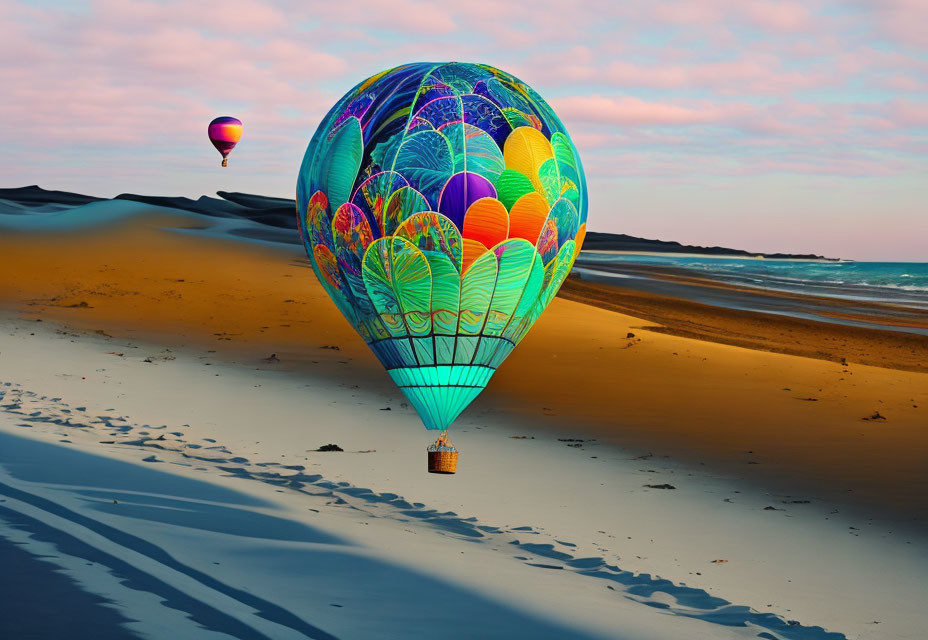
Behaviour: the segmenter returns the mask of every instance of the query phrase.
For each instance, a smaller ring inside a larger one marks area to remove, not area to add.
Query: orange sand
[[[496,423],[505,410],[515,433],[566,428],[657,455],[669,455],[804,498],[847,498],[860,507],[885,509],[917,526],[924,526],[928,467],[928,373],[859,365],[849,354],[850,365],[747,348],[646,330],[631,301],[622,302],[630,315],[557,298],[469,411]],[[243,242],[210,239],[157,228],[169,224],[183,227],[185,218],[165,216],[125,224],[107,231],[59,234],[3,234],[0,245],[0,308],[15,310],[25,318],[59,322],[71,328],[179,346],[216,350],[218,355],[252,366],[270,366],[262,360],[275,352],[282,366],[347,384],[359,384],[397,393],[369,350],[330,303],[298,249],[269,248]],[[831,334],[814,323],[790,320],[803,326],[804,346],[814,348],[817,334],[821,353],[835,355]],[[641,316],[652,317],[662,301],[641,301]],[[737,333],[743,318],[729,317],[729,331]],[[891,339],[871,347],[897,353]],[[886,420],[862,420],[878,411]],[[710,332],[692,332],[695,337],[714,339]],[[726,320],[721,312],[712,322],[721,327]],[[924,340],[909,346],[924,353]],[[753,338],[745,346],[765,347]]]

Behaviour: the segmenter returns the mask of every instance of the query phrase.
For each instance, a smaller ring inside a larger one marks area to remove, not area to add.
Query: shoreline
[[[562,298],[628,315],[659,325],[651,330],[672,335],[771,352],[924,373],[928,372],[928,313],[915,313],[892,306],[873,303],[856,303],[849,305],[826,299],[771,292],[745,294],[742,287],[693,278],[678,278],[662,273],[655,282],[644,282],[644,278],[596,278],[581,272],[580,277],[570,275],[558,295]],[[695,293],[680,293],[695,289]]]

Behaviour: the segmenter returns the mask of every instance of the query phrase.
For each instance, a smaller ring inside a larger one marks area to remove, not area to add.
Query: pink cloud
[[[928,127],[928,101],[923,101],[917,102],[909,100],[897,99],[890,103],[889,108],[889,114],[894,124],[899,127]]]
[[[762,0],[756,0],[738,3],[740,10],[748,21],[759,27],[788,32],[798,32],[806,29],[812,25],[812,16],[806,3],[779,2]]]
[[[563,117],[594,174],[609,176],[618,161],[624,175],[684,176],[697,170],[722,175],[792,172],[860,176],[909,171],[925,156],[924,107],[928,64],[903,23],[922,24],[919,2],[859,0],[862,12],[833,11],[834,1],[775,2],[771,0],[659,2],[644,8],[601,0],[565,6],[556,0],[538,0],[530,11],[518,3],[478,0],[448,5],[402,0],[389,4],[353,0],[309,6],[297,0],[204,3],[98,0],[84,13],[7,2],[0,5],[1,82],[8,91],[0,105],[0,135],[23,151],[7,155],[3,169],[69,153],[86,158],[90,149],[119,169],[115,158],[133,158],[136,148],[166,156],[201,142],[203,123],[217,113],[230,111],[246,120],[245,147],[267,167],[283,172],[298,157],[323,114],[347,89],[368,74],[411,60],[459,59],[489,62],[519,75],[546,96]]]
[[[770,0],[743,0],[739,2],[731,2],[724,0],[703,0],[696,2],[683,2],[659,3],[652,9],[652,15],[657,19],[667,23],[685,25],[717,25],[728,19],[748,23],[754,26],[775,31],[798,32],[811,26],[812,16],[806,4],[795,2],[777,2]]]
[[[744,106],[719,107],[714,105],[706,105],[695,107],[686,107],[673,104],[648,102],[636,97],[627,96],[612,98],[596,95],[576,96],[560,98],[552,101],[553,105],[566,121],[590,122],[604,124],[658,126],[673,126],[719,122],[744,113]]]
[[[95,0],[92,5],[96,17],[100,24],[116,26],[130,32],[146,31],[151,23],[163,23],[167,17],[173,25],[204,29],[221,33],[255,34],[271,32],[285,28],[287,24],[287,16],[280,10],[271,5],[253,0],[224,0],[220,3],[200,2],[185,2],[181,0],[170,0],[166,2],[147,2],[139,0]]]
[[[857,4],[872,12],[875,24],[884,36],[903,43],[917,47],[923,47],[928,46],[928,31],[925,27],[928,22],[928,4],[922,0],[857,0]]]

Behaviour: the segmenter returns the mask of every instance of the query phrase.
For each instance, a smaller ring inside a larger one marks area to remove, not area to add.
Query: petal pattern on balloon
[[[463,247],[461,234],[453,222],[446,217],[438,213],[429,211],[415,214],[401,224],[396,231],[396,236],[406,238],[423,253],[434,252],[441,252],[447,257],[459,275],[462,269]]]
[[[363,138],[359,120],[354,117],[350,117],[341,124],[332,137],[328,154],[325,160],[322,179],[325,192],[331,207],[336,208],[348,201],[351,195],[351,189],[357,176],[364,153]]]
[[[479,174],[492,183],[496,180],[505,168],[503,156],[499,147],[490,135],[475,126],[464,123],[454,123],[449,125],[444,125],[438,130],[448,139],[453,152],[455,172],[470,172]]]
[[[366,288],[373,305],[392,337],[406,337],[408,333],[401,306],[393,284],[392,271],[391,246],[394,238],[379,238],[369,247],[363,259],[362,276]]]
[[[509,344],[514,346],[522,334],[522,330],[527,316],[531,313],[535,306],[543,287],[545,271],[539,255],[535,251],[534,256],[526,282],[517,305],[509,322],[502,332],[502,336]],[[499,350],[505,350],[505,346],[501,345]],[[497,356],[497,366],[501,359]],[[508,354],[508,349],[504,352]]]
[[[362,262],[366,249],[374,240],[374,235],[363,212],[356,206],[351,203],[344,203],[336,212],[332,222],[332,233],[337,261],[343,278],[354,299],[353,303],[360,323],[366,326],[371,335],[379,337],[386,337],[388,333],[372,304],[362,278]]]
[[[503,203],[507,210],[511,210],[514,204],[523,196],[534,191],[535,189],[533,184],[525,174],[511,169],[505,169],[496,180],[494,184],[498,194],[498,199]]]
[[[383,220],[383,229],[384,235],[393,235],[401,224],[412,216],[417,213],[430,211],[431,208],[427,200],[420,192],[409,186],[404,186],[393,192],[389,198],[384,209]]]
[[[320,244],[313,248],[311,262],[317,277],[339,310],[349,322],[367,341],[371,337],[365,328],[359,321],[353,297],[348,286],[339,269],[336,257],[328,247]]]
[[[334,247],[331,235],[331,218],[328,211],[328,201],[323,191],[316,191],[310,198],[302,221],[299,226],[301,237],[309,255],[313,254],[311,249],[320,243],[330,248]]]
[[[569,240],[560,250],[555,258],[546,265],[542,287],[534,306],[524,318],[521,325],[514,336],[516,345],[522,340],[538,318],[554,297],[569,273],[574,261],[574,240]]]
[[[464,238],[462,242],[463,253],[462,258],[462,266],[461,275],[465,274],[475,261],[489,251],[488,247],[476,240]]]
[[[576,236],[579,223],[577,210],[571,202],[565,198],[561,198],[554,203],[550,210],[546,221],[546,225],[550,223],[554,231],[554,244],[555,246],[554,255],[567,240],[572,239]],[[553,255],[543,261],[547,263]],[[540,248],[541,238],[539,238],[539,252],[541,252]]]
[[[432,339],[431,302],[432,280],[429,264],[423,253],[405,238],[394,237],[391,246],[392,273],[393,286],[397,296],[418,363],[424,365],[434,364],[434,348]]]
[[[483,334],[489,336],[500,336],[511,318],[522,296],[535,259],[535,247],[524,239],[510,239],[493,249],[498,261],[498,273],[489,313]]]
[[[408,184],[405,178],[399,173],[392,171],[383,171],[372,175],[363,181],[356,189],[350,201],[363,212],[375,237],[380,237],[384,235],[384,224],[383,220],[385,204],[393,193]]]
[[[428,77],[434,78],[451,88],[458,94],[464,94],[472,92],[475,85],[479,82],[486,81],[492,76],[489,72],[477,65],[462,63],[448,63],[436,67]]]
[[[428,121],[436,130],[445,125],[457,122],[464,122],[464,115],[462,102],[459,96],[455,95],[453,96],[436,98],[424,104],[414,113],[413,118]]]
[[[559,248],[557,240],[558,236],[558,231],[556,221],[549,219],[544,223],[538,240],[535,245],[538,253],[541,256],[542,262],[546,264],[556,256]]]
[[[481,331],[486,321],[496,281],[498,268],[496,254],[488,251],[477,259],[465,273],[461,287],[460,311],[454,360],[455,364],[470,364],[473,359]]]
[[[521,198],[515,203],[510,211],[510,225],[509,238],[523,238],[534,244],[536,243],[542,230],[544,223],[547,218],[550,208],[545,198],[533,191]]]
[[[565,182],[562,178],[558,170],[558,164],[554,158],[550,158],[543,163],[539,169],[539,182],[541,183],[546,200],[552,204],[560,197],[565,187]]]
[[[472,94],[461,96],[464,113],[464,122],[474,126],[488,133],[501,149],[512,130],[512,126],[497,105],[480,95]]]
[[[462,230],[465,213],[473,203],[482,198],[496,198],[497,194],[492,184],[485,178],[475,173],[465,172],[467,173],[458,173],[450,177],[443,187],[439,197],[438,210],[454,222]]]
[[[554,157],[550,143],[540,131],[531,127],[519,127],[513,131],[507,139],[503,151],[506,168],[518,171],[526,175],[540,194],[545,195],[545,190],[538,173],[543,163]]]
[[[486,247],[492,248],[509,237],[509,214],[501,202],[494,198],[481,198],[473,203],[467,210],[464,220],[462,235],[466,238],[480,242]]]
[[[441,189],[454,172],[454,156],[449,140],[438,131],[427,130],[408,136],[404,141],[397,154],[393,169],[405,176],[411,186],[419,191],[430,202],[430,209],[437,209]]]

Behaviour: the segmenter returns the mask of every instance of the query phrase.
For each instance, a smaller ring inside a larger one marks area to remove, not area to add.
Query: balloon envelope
[[[223,159],[223,166],[225,166],[225,160],[240,139],[242,134],[243,128],[242,122],[236,118],[228,116],[223,116],[215,118],[211,121],[208,127],[208,135],[211,142],[221,154]]]
[[[478,394],[555,295],[570,270],[585,234],[587,207],[586,182],[578,153],[558,116],[535,91],[512,75],[486,65],[455,63],[413,63],[382,72],[357,85],[330,110],[312,138],[301,165],[297,188],[298,222],[303,243],[320,283],[410,400],[429,429],[445,429]]]

